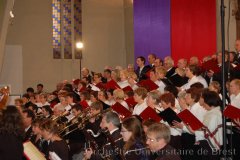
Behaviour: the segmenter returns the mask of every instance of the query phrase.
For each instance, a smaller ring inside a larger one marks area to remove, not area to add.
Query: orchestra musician
[[[146,143],[147,145],[153,153],[153,159],[158,160],[180,160],[180,158],[177,154],[176,150],[172,147],[169,144],[171,138],[170,134],[170,130],[169,127],[164,124],[160,123],[156,123],[151,125],[150,125],[147,131],[146,136]]]
[[[58,135],[59,131],[58,125],[56,122],[49,120],[43,123],[42,123],[40,127],[42,131],[42,135],[45,140],[48,141],[50,140],[50,143],[48,147],[49,154],[48,152],[47,158],[53,159],[53,153],[55,153],[60,159],[65,160],[69,160],[69,151],[67,143]]]
[[[121,133],[123,137],[125,144],[123,148],[123,153],[126,160],[134,159],[143,160],[148,160],[150,155],[146,147],[145,142],[145,137],[141,122],[140,122],[138,118],[135,118],[134,116],[126,119],[122,122]]]
[[[119,126],[120,128],[120,120],[118,114],[114,112],[108,112],[103,115],[102,120],[100,126],[102,130],[106,130],[104,132],[107,138],[107,142],[98,150],[98,152],[95,151],[95,154],[93,154],[93,150],[90,148],[85,151],[85,159],[92,159],[90,160],[99,159],[111,159],[120,160],[121,158],[121,153],[123,145],[123,141],[122,136],[120,133]]]
[[[34,121],[35,115],[33,111],[29,109],[26,109],[22,111],[23,121],[25,133],[24,141],[30,140],[31,139],[33,135],[32,130],[32,124],[31,126],[33,119]]]

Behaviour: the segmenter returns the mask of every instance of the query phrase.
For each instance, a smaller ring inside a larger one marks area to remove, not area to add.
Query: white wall
[[[236,49],[234,47],[236,38],[237,37],[236,32],[236,20],[234,15],[232,15],[232,10],[235,9],[236,5],[236,0],[225,0],[225,20],[225,47],[227,51],[228,49],[228,48],[233,51]],[[220,10],[221,0],[216,0],[217,4],[216,8],[217,14],[216,13],[217,23],[217,50],[220,51],[222,50],[221,30],[221,21]],[[228,34],[228,21],[230,22],[229,25],[229,36]],[[230,17],[229,14],[229,8],[230,10]],[[228,41],[228,35],[229,37],[229,42]],[[229,1],[230,3],[230,8],[229,5]],[[228,42],[229,44],[228,46]]]
[[[67,79],[69,80],[73,78],[79,77],[79,60],[57,60],[52,58],[52,37],[51,0],[16,0],[14,9],[15,17],[12,27],[10,26],[7,39],[7,44],[12,45],[21,45],[23,53],[23,85],[24,91],[27,87],[31,86],[35,88],[38,83],[43,83],[46,87],[48,91],[53,91],[57,82]],[[113,65],[126,65],[126,55],[124,39],[124,17],[123,0],[82,0],[83,22],[83,41],[85,47],[83,51],[83,66],[87,66],[92,70],[100,72],[106,64]]]
[[[22,50],[22,46],[18,45],[7,45],[5,49],[4,60],[3,62],[2,73],[0,76],[0,84],[1,86],[5,85],[9,85],[10,87],[10,94],[22,94],[23,88],[23,67]]]

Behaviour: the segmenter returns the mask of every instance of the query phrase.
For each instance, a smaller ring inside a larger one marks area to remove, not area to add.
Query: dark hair
[[[30,88],[26,88],[28,89],[25,91],[30,92],[34,93],[34,89],[32,87],[28,87]]]
[[[167,91],[171,93],[175,96],[176,99],[178,95],[178,89],[173,85],[167,85],[164,89],[164,91]]]
[[[216,92],[212,91],[210,91],[207,89],[206,89],[202,91],[202,93],[201,97],[203,98],[204,102],[205,103],[209,106],[213,107],[211,106],[217,107],[221,105],[221,100],[219,96]]]
[[[81,105],[77,103],[78,104],[74,104],[72,107],[72,109],[74,109],[78,111],[81,110],[79,111],[83,111],[82,106]]]
[[[24,97],[28,99],[30,99],[30,97],[27,93],[23,94],[22,98],[23,97],[24,99]]]
[[[28,118],[31,118],[33,121],[35,119],[35,115],[33,111],[29,109],[26,109],[22,111],[22,113],[26,113]]]
[[[139,139],[143,144],[145,144],[145,140],[144,133],[141,122],[137,118],[133,117],[130,117],[126,119],[122,122],[122,126],[128,130],[126,131],[132,132],[132,134],[129,140],[125,143],[124,147],[124,151],[126,151],[131,147],[133,146],[135,142]]]
[[[73,92],[69,92],[68,94],[67,92],[66,98],[67,96],[71,98],[72,98],[76,97],[75,96]]]
[[[40,127],[41,125],[44,121],[44,119],[42,118],[38,118],[36,119],[32,122],[32,126],[36,126]]]
[[[156,121],[152,119],[148,119],[144,121],[143,120],[142,126],[150,127],[149,126],[156,123]]]
[[[89,100],[90,98],[90,93],[87,91],[83,91],[79,94],[84,96],[86,100]]]
[[[48,120],[46,121],[40,125],[40,128],[43,130],[45,130],[53,134],[54,134],[58,135],[59,131],[59,127],[57,123],[51,120]]]
[[[139,57],[140,60],[144,62],[144,65],[146,61],[144,57],[143,56],[139,56],[138,58],[137,56],[137,60]]]
[[[191,71],[193,75],[197,75],[199,73],[198,66],[196,65],[189,65],[188,67],[190,71]]]
[[[41,109],[45,109],[51,116],[53,113],[53,112],[50,106],[51,105],[45,105],[41,107],[43,108]]]
[[[104,72],[111,74],[111,70],[109,69],[105,69]]]
[[[32,107],[33,111],[37,112],[38,108],[39,107],[35,104],[31,103],[30,102],[27,109],[29,109],[30,105]]]
[[[24,137],[24,129],[22,116],[20,112],[15,106],[11,105],[10,105],[5,108],[7,109],[2,110],[1,113],[2,113],[0,117],[0,134],[12,134],[17,137],[21,139]]]
[[[198,102],[200,98],[201,93],[200,95],[201,91],[201,90],[197,88],[193,87],[189,88],[191,89],[186,90],[186,93],[190,94],[192,99],[194,99],[194,102]]]
[[[190,84],[190,88],[192,88],[195,87],[193,88],[203,89],[204,87],[202,83],[198,82],[195,83],[191,85]]]
[[[71,84],[68,83],[64,85],[64,88],[66,88],[66,91],[71,92],[69,91],[73,91],[73,88]],[[67,90],[67,88],[68,88],[68,89]]]
[[[37,88],[39,86],[43,88],[43,84],[39,83],[38,85],[37,83]]]

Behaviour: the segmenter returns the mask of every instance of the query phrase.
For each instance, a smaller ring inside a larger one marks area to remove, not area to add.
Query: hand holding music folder
[[[125,118],[126,118],[132,115],[132,113],[122,105],[118,102],[115,103],[115,104],[111,106],[112,109],[120,115]]]
[[[24,149],[24,153],[25,157],[29,160],[46,160],[46,158],[45,158],[43,153],[42,153],[33,145],[31,141],[26,141],[28,142],[24,142],[23,145]]]
[[[140,117],[144,120],[146,120],[151,119],[157,121],[155,122],[160,122],[161,121],[161,117],[159,117],[155,110],[150,107],[147,107],[140,115]]]
[[[176,112],[171,109],[172,108],[168,108],[158,114],[164,121],[167,121],[170,126],[173,126],[173,121],[181,122],[182,120],[177,116]]]
[[[186,109],[184,110],[178,114],[178,116],[185,124],[190,126],[193,131],[199,130],[200,128],[204,127],[203,123],[196,118],[188,109]]]
[[[233,120],[236,119],[240,119],[240,109],[231,105],[226,105],[228,106],[224,109],[223,114],[224,116],[229,118]]]

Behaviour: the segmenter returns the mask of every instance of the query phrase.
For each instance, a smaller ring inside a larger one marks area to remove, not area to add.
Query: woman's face
[[[186,103],[189,105],[193,103],[195,101],[191,98],[191,94],[187,93],[185,96]]]
[[[127,80],[127,78],[125,74],[123,73],[125,72],[120,72],[120,77],[121,81],[123,81]]]
[[[43,138],[48,141],[49,140],[51,140],[52,135],[53,134],[48,131],[44,129],[44,131],[43,129],[41,133]]]
[[[156,100],[151,97],[153,96],[148,95],[147,98],[147,105],[151,107],[155,105],[156,101]]]
[[[34,126],[32,126],[32,128],[34,135],[37,135],[41,133],[41,131],[38,125]]]
[[[129,131],[123,126],[122,125],[121,134],[123,138],[123,141],[126,142],[129,140],[132,135],[132,132]]]

